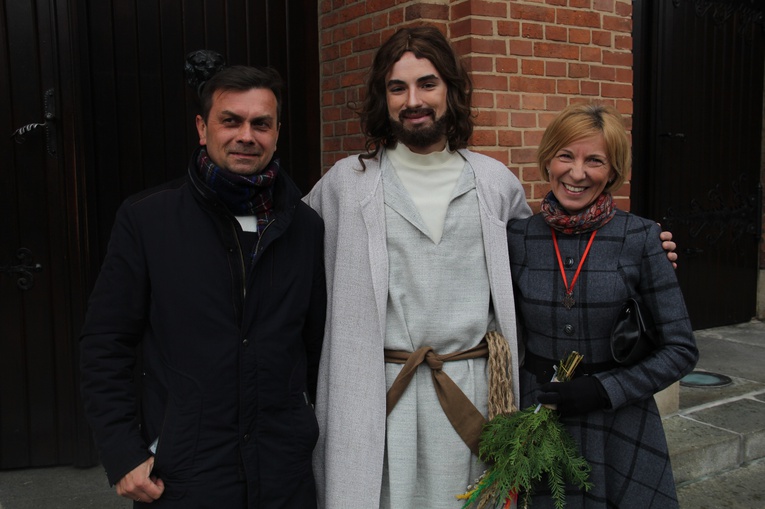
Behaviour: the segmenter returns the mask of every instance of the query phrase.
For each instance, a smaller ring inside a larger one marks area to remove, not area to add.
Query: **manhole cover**
[[[732,383],[731,378],[717,373],[707,372],[693,371],[681,379],[680,382],[682,386],[693,387],[719,387],[728,385]]]

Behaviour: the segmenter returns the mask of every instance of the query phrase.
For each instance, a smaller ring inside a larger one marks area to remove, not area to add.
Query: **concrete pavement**
[[[68,466],[46,468],[0,471],[0,509],[132,509],[131,501],[118,497],[108,483],[103,470],[100,466],[87,469],[80,469]]]
[[[696,337],[701,355],[696,370],[702,372],[712,372],[730,377],[731,383],[727,386],[699,388],[680,386],[680,408],[677,414],[663,419],[672,458],[673,469],[678,487],[678,495],[682,509],[765,509],[765,323],[754,320],[748,323],[697,331]]]

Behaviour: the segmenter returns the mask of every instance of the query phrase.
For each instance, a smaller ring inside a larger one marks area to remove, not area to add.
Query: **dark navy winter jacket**
[[[87,413],[109,480],[113,484],[149,457],[148,445],[158,437],[154,474],[163,480],[167,489],[151,507],[310,508],[316,505],[310,457],[319,433],[312,406],[325,320],[326,294],[323,260],[323,222],[300,198],[299,190],[282,170],[274,186],[274,220],[255,247],[255,257],[241,253],[238,237],[239,224],[197,176],[192,163],[186,177],[128,198],[118,211],[104,264],[91,297],[81,340],[82,389]]]

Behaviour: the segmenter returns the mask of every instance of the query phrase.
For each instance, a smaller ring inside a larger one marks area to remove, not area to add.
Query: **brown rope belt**
[[[508,413],[514,410],[510,372],[510,360],[509,349],[504,338],[496,332],[492,331],[487,334],[482,342],[470,349],[443,355],[436,354],[432,347],[423,347],[413,352],[385,350],[385,361],[404,365],[386,395],[387,414],[389,415],[405,391],[419,366],[425,362],[430,367],[432,378],[438,399],[445,414],[457,433],[474,454],[478,457],[480,435],[486,420],[483,416],[457,385],[442,369],[445,362],[488,357],[490,374],[489,389],[489,414],[490,418],[499,413]]]

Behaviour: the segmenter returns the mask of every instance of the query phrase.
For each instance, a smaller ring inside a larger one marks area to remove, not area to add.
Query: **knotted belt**
[[[456,431],[474,455],[478,456],[480,435],[486,420],[483,416],[457,385],[442,369],[445,362],[464,360],[485,357],[489,357],[491,374],[490,379],[490,407],[492,398],[491,393],[498,390],[504,394],[505,402],[500,411],[509,412],[514,409],[512,402],[512,391],[509,380],[509,351],[505,346],[498,354],[494,353],[496,349],[493,345],[491,356],[489,342],[493,344],[506,343],[503,337],[495,332],[487,333],[486,339],[471,349],[443,355],[437,354],[432,347],[428,346],[420,348],[414,352],[385,350],[385,361],[404,365],[388,391],[386,397],[387,414],[389,415],[407,388],[418,367],[425,362],[430,368],[433,382],[439,402],[446,416]],[[492,358],[500,355],[507,357],[498,369],[504,373],[494,377],[492,366]],[[490,416],[494,413],[490,408]]]

